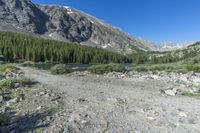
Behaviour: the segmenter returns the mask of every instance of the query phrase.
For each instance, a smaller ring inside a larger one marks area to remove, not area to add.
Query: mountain
[[[133,51],[136,46],[139,50],[149,51],[158,50],[160,47],[149,41],[129,35],[128,33],[124,32],[120,29],[108,24],[105,22],[83,12],[72,8],[68,7],[49,5],[40,5],[32,3],[30,0],[0,0],[0,30],[14,31],[21,32],[32,35],[40,36],[46,38],[70,42],[76,42],[82,45],[86,45],[95,47],[99,47],[105,49],[121,53],[129,53]]]
[[[194,60],[194,59],[199,61],[200,59],[200,42],[197,42],[189,45],[175,50],[162,52],[156,52],[158,53],[154,52],[153,54],[148,55],[148,57],[154,58],[155,63],[166,63],[177,62],[182,61],[189,62],[193,60]]]
[[[191,42],[187,42],[180,44],[178,44],[171,42],[162,43],[161,46],[160,52],[161,51],[171,51],[181,49],[187,48],[186,47],[191,45],[195,43],[194,41],[189,41]]]

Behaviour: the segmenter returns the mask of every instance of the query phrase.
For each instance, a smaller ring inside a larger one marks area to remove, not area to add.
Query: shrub
[[[10,89],[14,88],[16,83],[19,83],[20,86],[24,86],[29,85],[32,83],[31,80],[25,77],[22,77],[18,78],[11,78],[4,80],[0,82],[0,88],[6,88]]]
[[[17,68],[11,65],[3,65],[1,66],[0,67],[0,73],[3,73],[12,72],[16,70],[17,70]]]
[[[137,67],[135,70],[138,72],[147,72],[149,70],[147,68],[143,67]]]
[[[189,63],[186,67],[188,71],[200,72],[200,65],[190,64]]]
[[[125,72],[126,70],[126,69],[123,65],[117,64],[104,64],[102,65],[95,65],[89,68],[89,71],[92,73],[98,74],[102,74],[112,72]]]
[[[169,69],[169,67],[163,66],[154,66],[149,69],[152,71],[157,70],[158,71],[162,71],[168,69]]]
[[[70,70],[67,65],[63,64],[58,64],[54,66],[53,66],[50,70],[52,74],[66,74],[70,72]]]

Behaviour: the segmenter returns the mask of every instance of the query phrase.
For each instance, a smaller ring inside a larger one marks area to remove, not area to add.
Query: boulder
[[[166,89],[161,89],[160,92],[161,94],[165,94],[171,96],[175,96],[177,94],[177,90],[173,88],[170,88]]]

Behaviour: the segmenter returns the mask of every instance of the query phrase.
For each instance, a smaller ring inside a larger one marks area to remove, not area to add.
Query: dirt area
[[[160,90],[171,86],[173,83],[153,79],[133,78],[121,79],[89,74],[85,75],[71,74],[59,76],[50,74],[45,71],[21,67],[22,71],[24,71],[26,76],[39,82],[39,83],[30,88],[24,88],[25,99],[13,107],[17,114],[13,119],[15,123],[11,129],[12,133],[24,132],[45,133],[153,133],[166,133],[170,132],[185,133],[200,133],[200,100],[198,99],[182,96],[169,96],[160,94]]]

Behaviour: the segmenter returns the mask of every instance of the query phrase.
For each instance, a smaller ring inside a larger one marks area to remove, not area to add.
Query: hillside
[[[48,38],[70,42],[76,42],[85,45],[102,48],[116,52],[123,53],[130,53],[134,50],[129,45],[136,47],[145,51],[150,50],[156,50],[160,48],[160,47],[149,41],[139,38],[132,36],[125,32],[120,29],[108,24],[105,22],[83,12],[76,9],[70,7],[66,7],[49,5],[40,5],[32,3],[30,0],[0,0],[0,28],[1,30],[22,32],[27,34],[45,37]]]
[[[2,32],[1,30],[0,35],[0,55],[3,55],[5,58],[5,60],[11,62],[19,60],[24,61],[29,60],[27,61],[40,62],[61,63],[78,63],[82,64],[97,63],[124,63],[131,62],[131,60],[126,56],[98,48],[89,47],[87,46],[83,46],[73,43],[69,43],[39,38],[34,37],[22,34],[10,32]]]
[[[198,62],[200,59],[200,43],[198,42],[195,43],[184,48],[170,51],[160,52],[155,52],[147,51],[147,52],[136,50],[138,51],[129,55],[132,59],[133,57],[133,61],[138,64],[151,63],[155,64],[158,63],[170,63],[182,61],[187,62],[191,62],[192,60],[196,60]]]

